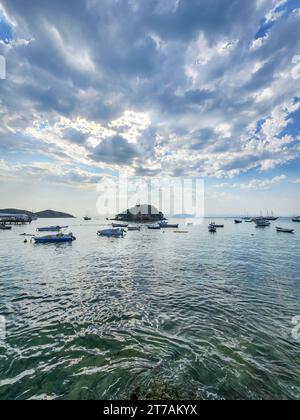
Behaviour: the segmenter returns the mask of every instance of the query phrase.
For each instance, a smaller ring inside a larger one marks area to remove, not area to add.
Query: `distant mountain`
[[[66,213],[51,210],[47,210],[35,213],[29,211],[16,209],[0,209],[0,214],[25,214],[31,217],[46,218],[74,218],[74,216]]]
[[[75,218],[74,216],[67,213],[60,212],[51,210],[47,210],[43,211],[35,213],[35,216],[39,218]]]

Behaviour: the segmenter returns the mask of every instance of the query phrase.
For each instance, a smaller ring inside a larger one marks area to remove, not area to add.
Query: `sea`
[[[235,225],[233,219],[213,219],[226,226],[213,234],[208,232],[209,218],[201,224],[188,225],[179,219],[181,234],[171,230],[130,232],[123,238],[97,238],[97,231],[109,223],[103,218],[85,222],[81,219],[48,220],[43,218],[27,226],[13,227],[11,231],[0,231],[0,400],[49,399],[115,400],[120,399],[235,399],[300,399],[300,227],[289,219],[280,219],[267,228],[256,228],[254,224]],[[70,244],[35,245],[22,233],[35,234],[38,226],[67,225],[78,240]],[[295,235],[276,232],[276,226],[295,228]]]

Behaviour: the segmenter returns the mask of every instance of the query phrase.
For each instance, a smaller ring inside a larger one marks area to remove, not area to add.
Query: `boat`
[[[122,229],[123,228],[127,228],[128,226],[128,224],[124,224],[112,223],[112,227],[114,228],[118,228]]]
[[[93,219],[91,217],[85,216],[84,219],[84,221],[90,221]]]
[[[289,233],[293,234],[294,233],[294,229],[290,229],[286,228],[276,227],[277,232],[285,233]]]
[[[47,227],[37,228],[38,233],[39,232],[58,232],[63,229],[67,229],[69,227],[67,226],[49,226],[51,227]]]
[[[277,221],[278,219],[278,217],[274,217],[273,211],[271,214],[271,217],[268,213],[266,219],[266,220],[271,221]]]
[[[158,224],[154,225],[148,225],[148,229],[151,230],[161,230],[161,226]]]
[[[141,229],[141,227],[139,226],[133,227],[135,226],[129,226],[128,229],[128,231],[140,231]]]
[[[208,228],[209,232],[214,233],[218,232],[217,231],[217,229],[214,224],[210,224]]]
[[[125,232],[127,232],[122,228],[114,228],[112,229],[105,229],[97,232],[97,235],[101,237],[113,237],[118,238],[123,237]]]
[[[255,225],[256,223],[256,227],[269,227],[271,225],[270,221],[263,217],[260,217],[255,219],[254,220]]]
[[[300,223],[300,216],[298,216],[292,219],[293,222]]]
[[[245,219],[244,222],[247,223],[252,223],[253,221],[253,219],[247,218],[249,219]]]
[[[6,224],[0,224],[0,230],[10,230],[13,228],[10,226],[6,226]]]
[[[170,224],[166,221],[162,221],[158,223],[159,226],[164,229],[170,228],[173,229],[177,229],[179,226],[179,224]]]
[[[32,239],[36,244],[40,244],[59,243],[69,243],[75,241],[76,239],[73,235],[72,233],[66,234],[59,233],[59,234],[54,235],[50,235],[41,237],[33,237]]]
[[[243,222],[243,221],[239,219],[236,219],[234,220],[235,224],[242,224]]]
[[[214,226],[216,228],[224,228],[225,226],[221,224],[217,224],[213,222],[212,221],[211,226]]]

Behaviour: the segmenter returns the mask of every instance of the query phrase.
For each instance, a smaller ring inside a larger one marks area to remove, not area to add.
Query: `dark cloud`
[[[86,142],[87,136],[83,133],[82,132],[72,128],[71,128],[64,130],[64,138],[72,143],[79,144],[77,145],[82,145]]]
[[[102,162],[110,164],[127,165],[131,164],[134,158],[138,157],[138,151],[135,145],[129,143],[127,140],[120,136],[116,136],[106,140],[102,142],[91,152],[90,157],[93,161],[98,162]]]

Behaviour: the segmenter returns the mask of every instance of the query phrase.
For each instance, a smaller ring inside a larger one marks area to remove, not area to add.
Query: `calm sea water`
[[[300,229],[295,223],[296,235],[277,234],[274,227],[259,230],[252,224],[234,225],[233,220],[224,220],[225,229],[209,235],[206,221],[203,226],[181,226],[189,230],[189,234],[175,234],[172,230],[164,232],[154,231],[131,232],[123,239],[98,238],[95,233],[104,221],[83,222],[76,220],[56,220],[55,224],[69,224],[77,239],[72,245],[41,245],[25,244],[19,234],[34,232],[37,226],[53,224],[53,220],[38,221],[27,227],[14,227],[11,232],[0,231],[0,315],[5,316],[7,324],[7,339],[0,341],[0,399],[115,399],[142,398],[248,399],[261,398],[300,399],[300,341],[292,333],[292,319],[300,314],[300,265],[299,261]],[[276,225],[291,226],[291,221],[282,219]]]

